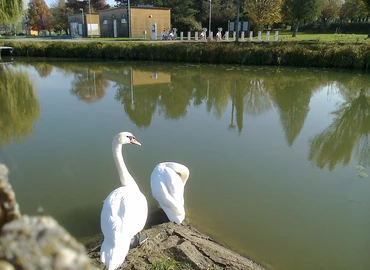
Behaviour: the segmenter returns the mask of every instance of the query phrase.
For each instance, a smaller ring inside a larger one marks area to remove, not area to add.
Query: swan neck
[[[136,184],[129,172],[125,164],[122,151],[122,144],[116,144],[114,143],[112,147],[114,159],[116,164],[117,169],[120,179],[122,186],[126,186],[133,182],[134,182],[135,186]]]

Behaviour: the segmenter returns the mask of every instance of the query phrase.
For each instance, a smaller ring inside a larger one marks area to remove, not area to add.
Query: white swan
[[[185,217],[184,198],[184,187],[189,177],[189,169],[184,165],[174,162],[162,162],[157,165],[154,169],[151,175],[151,188],[153,197],[157,200],[160,206],[166,214],[170,221],[180,224],[182,223]]]
[[[147,200],[130,174],[124,162],[122,151],[122,144],[130,144],[141,145],[130,132],[121,132],[114,137],[112,144],[112,149],[114,158],[117,168],[122,186],[112,191],[107,197],[104,202],[101,214],[101,229],[104,236],[104,240],[101,247],[101,260],[109,270],[115,270],[123,263],[130,247],[130,240],[143,229],[147,220],[148,210]]]

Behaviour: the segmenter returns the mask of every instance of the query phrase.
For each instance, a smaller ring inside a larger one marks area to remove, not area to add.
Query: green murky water
[[[370,269],[370,177],[370,84],[370,75],[347,71],[259,67],[195,65],[153,63],[42,61],[16,59],[13,63],[0,66],[0,160],[10,167],[10,177],[23,213],[32,215],[41,212],[52,215],[77,238],[92,236],[100,232],[100,212],[103,200],[119,183],[111,152],[111,142],[114,135],[121,131],[132,131],[143,147],[124,146],[126,163],[148,199],[151,209],[157,207],[150,194],[149,175],[159,161],[172,160],[186,164],[191,172],[185,195],[188,218],[197,228],[270,269]]]

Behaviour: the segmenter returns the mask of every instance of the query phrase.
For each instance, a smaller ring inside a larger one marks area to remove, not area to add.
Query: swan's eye
[[[133,136],[128,136],[126,137],[130,139],[131,140],[136,138]]]

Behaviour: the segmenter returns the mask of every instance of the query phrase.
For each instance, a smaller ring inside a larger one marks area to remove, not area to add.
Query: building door
[[[113,32],[115,38],[116,36],[117,38],[117,21],[115,18],[113,21],[113,30],[114,34]]]
[[[70,33],[73,39],[74,38],[78,37],[78,24],[77,22],[73,22],[71,23],[70,24]]]

